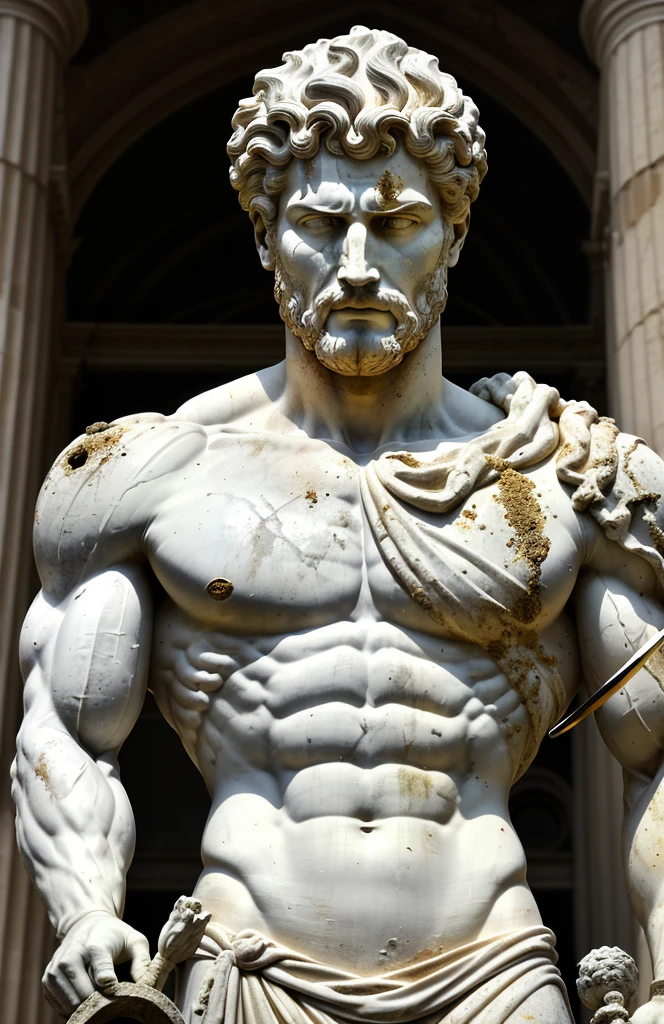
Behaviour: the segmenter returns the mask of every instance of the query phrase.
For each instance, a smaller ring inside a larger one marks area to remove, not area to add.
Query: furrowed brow
[[[361,197],[361,206],[364,211],[371,213],[390,213],[407,211],[425,213],[434,209],[432,203],[424,196],[412,189],[406,188],[394,199],[387,202],[377,195],[376,189],[368,189]]]
[[[325,215],[332,216],[346,215],[352,211],[353,204],[353,200],[352,196],[348,196],[336,197],[333,201],[329,202],[322,201],[314,195],[311,195],[289,202],[286,208],[289,215],[299,215],[313,212]]]

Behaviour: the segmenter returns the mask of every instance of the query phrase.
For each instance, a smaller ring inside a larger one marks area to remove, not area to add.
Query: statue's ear
[[[454,225],[455,235],[455,240],[451,247],[448,260],[448,267],[454,267],[458,261],[470,223],[470,211],[463,222]]]
[[[454,267],[458,261],[465,240],[465,236],[455,241],[450,250],[447,267]]]
[[[263,268],[269,271],[274,271],[274,259],[271,241],[264,218],[260,212],[255,211],[252,216],[254,231],[255,243]]]

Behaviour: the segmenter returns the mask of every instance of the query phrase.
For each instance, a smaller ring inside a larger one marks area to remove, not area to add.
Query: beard
[[[280,316],[286,325],[308,350],[313,350],[320,363],[332,371],[348,376],[368,376],[381,374],[394,367],[425,338],[444,310],[447,299],[447,259],[450,251],[445,246],[434,272],[421,284],[414,308],[405,295],[397,290],[370,287],[346,288],[336,284],[320,292],[315,298],[311,307],[305,309],[302,284],[286,272],[279,260],[275,261],[275,297],[279,305]],[[389,312],[397,322],[394,333],[381,337],[371,330],[352,329],[342,335],[333,335],[324,328],[331,312],[349,307],[378,309]]]

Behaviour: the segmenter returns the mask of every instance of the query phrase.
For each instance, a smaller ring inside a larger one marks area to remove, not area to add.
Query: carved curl
[[[284,54],[284,65],[257,73],[252,97],[241,100],[232,122],[235,130],[226,148],[232,161],[229,177],[252,221],[259,212],[269,227],[275,220],[279,196],[292,158],[313,159],[323,143],[331,153],[361,160],[394,153],[400,137],[409,153],[424,161],[432,181],[440,195],[445,216],[454,225],[457,238],[462,238],[467,228],[470,203],[476,199],[487,167],[484,133],[478,123],[479,110],[451,76],[440,71],[437,58],[407,44],[392,33],[355,26],[348,35],[311,43],[302,50]]]
[[[579,964],[579,976],[577,980],[577,990],[581,1001],[588,1009],[596,1010],[600,1007],[605,996],[610,992],[620,992],[626,1003],[630,1001],[636,990],[638,982],[638,971],[635,961],[619,947],[604,946],[593,950],[583,958]]]

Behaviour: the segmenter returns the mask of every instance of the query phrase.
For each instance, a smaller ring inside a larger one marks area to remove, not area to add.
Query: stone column
[[[664,0],[583,0],[580,27],[585,46],[601,72],[599,144],[595,207],[602,224],[595,224],[596,238],[605,245],[606,354],[610,409],[622,429],[641,436],[664,456],[664,72]],[[619,845],[622,806],[621,773],[601,742],[595,724],[580,726],[574,739],[577,804],[577,957],[584,955],[589,945],[619,944],[638,959],[641,976],[639,1001],[646,1000],[651,961],[640,929],[628,906]]]
[[[640,988],[641,1002],[646,999],[650,976],[649,957],[643,958],[638,924],[630,904],[622,862],[621,839],[623,812],[622,773],[619,765],[606,748],[595,722],[591,717],[572,732],[574,796],[574,908],[575,954],[577,961],[592,949],[604,945],[618,945],[637,959],[644,983]]]
[[[606,144],[600,158],[608,172],[610,206],[608,232],[607,320],[609,332],[607,354],[613,413],[622,429],[643,436],[650,445],[664,455],[664,168],[664,0],[585,0],[581,17],[581,32],[585,45],[601,71],[601,134],[605,134]]]
[[[17,662],[17,638],[21,620],[35,585],[30,543],[32,512],[37,486],[42,475],[43,426],[48,399],[48,376],[54,321],[54,281],[56,274],[56,224],[52,176],[54,123],[62,66],[83,40],[87,24],[85,0],[0,0],[0,879],[0,1017],[4,1024],[43,1024],[52,1017],[40,993],[40,976],[51,936],[45,914],[17,854],[13,832],[13,813],[7,776],[21,704],[21,688]]]

